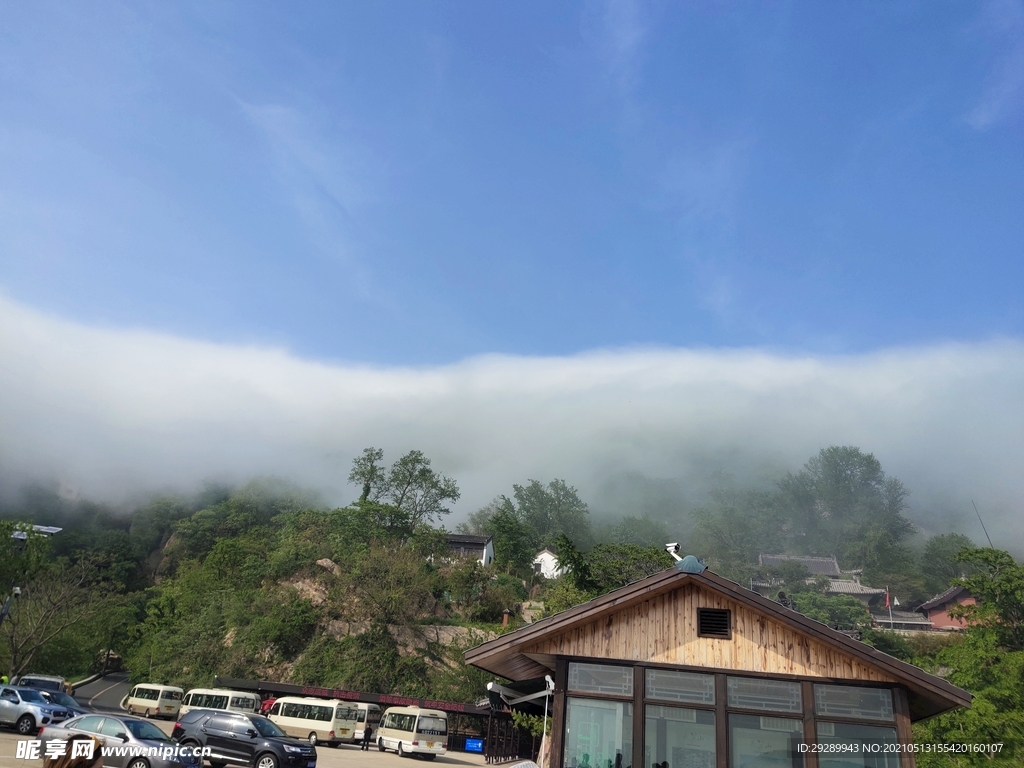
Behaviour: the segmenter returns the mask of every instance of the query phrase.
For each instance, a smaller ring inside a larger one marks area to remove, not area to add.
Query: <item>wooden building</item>
[[[914,755],[898,747],[912,742],[911,722],[970,704],[971,694],[706,570],[690,556],[675,567],[466,651],[467,662],[516,683],[551,675],[555,683],[552,706],[553,725],[549,768],[829,768],[863,766],[890,768],[914,767]],[[816,753],[814,745],[843,745],[855,745],[847,750]]]

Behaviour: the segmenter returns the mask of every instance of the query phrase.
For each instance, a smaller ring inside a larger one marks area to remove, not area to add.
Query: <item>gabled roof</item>
[[[925,611],[944,606],[952,602],[956,602],[958,598],[970,596],[965,587],[957,585],[955,585],[942,592],[921,605],[918,609]]]
[[[947,682],[778,604],[709,571],[698,574],[687,573],[671,568],[466,651],[465,658],[468,663],[514,681],[539,677],[552,671],[554,658],[530,651],[546,641],[564,638],[594,622],[629,613],[641,617],[646,616],[644,605],[690,584],[715,593],[829,648],[877,672],[879,679],[893,680],[908,688],[912,720],[917,720],[970,704],[971,694]]]
[[[483,547],[492,540],[492,536],[460,534],[448,534],[447,541],[450,545],[454,544],[461,545],[470,545]]]
[[[886,590],[884,589],[868,587],[859,583],[858,581],[833,579],[829,581],[829,586],[828,590],[830,593],[852,595],[880,595],[885,594]]]
[[[534,559],[536,561],[539,557],[545,553],[557,559],[557,554],[548,548],[544,548],[538,552]]]
[[[758,558],[758,565],[765,567],[779,567],[786,563],[796,563],[804,566],[810,575],[821,575],[838,576],[842,574],[835,556],[823,557],[777,554],[760,554]]]

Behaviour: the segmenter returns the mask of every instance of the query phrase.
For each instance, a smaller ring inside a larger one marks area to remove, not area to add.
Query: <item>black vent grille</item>
[[[698,609],[698,636],[712,638],[731,639],[731,611],[722,609]]]

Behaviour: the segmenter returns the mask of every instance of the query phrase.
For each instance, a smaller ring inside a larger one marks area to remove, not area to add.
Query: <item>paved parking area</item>
[[[417,766],[484,766],[485,762],[483,756],[460,753],[449,753],[430,762],[406,758],[400,758],[392,752],[381,753],[375,748],[365,753],[355,746],[343,745],[337,748],[325,747],[318,747],[318,768],[354,768],[358,766],[372,766],[376,768],[413,768]],[[42,760],[24,760],[15,758],[18,736],[11,730],[0,728],[0,768],[42,768]],[[168,732],[174,724],[164,720],[157,723]]]

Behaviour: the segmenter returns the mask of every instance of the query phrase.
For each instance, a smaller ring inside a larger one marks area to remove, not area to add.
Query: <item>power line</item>
[[[989,547],[994,549],[994,546],[985,526],[980,514],[976,505],[972,498],[972,504],[974,507],[977,515],[987,539],[989,544]]]

